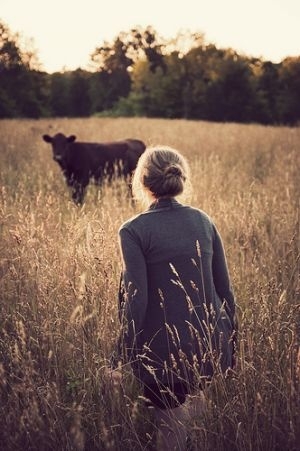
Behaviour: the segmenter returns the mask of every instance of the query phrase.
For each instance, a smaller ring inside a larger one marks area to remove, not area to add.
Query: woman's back
[[[234,301],[229,285],[227,290],[222,284],[222,293],[217,293],[214,279],[219,276],[223,279],[225,274],[214,275],[214,251],[221,245],[219,251],[223,254],[223,248],[214,225],[208,216],[202,211],[182,205],[172,198],[163,198],[156,202],[144,213],[126,222],[120,229],[121,238],[134,243],[126,255],[134,262],[139,271],[145,262],[144,272],[134,271],[134,274],[127,274],[128,279],[138,289],[135,295],[135,303],[140,312],[144,311],[142,324],[135,323],[135,331],[139,330],[137,341],[140,354],[156,363],[156,370],[170,359],[170,354],[179,362],[179,352],[186,354],[191,362],[195,354],[200,360],[204,354],[212,351],[208,346],[214,344],[213,349],[219,346],[218,334],[212,333],[208,338],[208,330],[212,327],[219,332],[220,325],[227,336],[231,330],[231,322],[224,309],[221,316],[223,298]],[[231,350],[228,355],[223,353],[224,366],[230,363]],[[211,366],[202,371],[211,374]],[[147,372],[143,371],[142,379],[147,379]],[[196,341],[194,334],[195,330],[199,333]],[[218,322],[213,317],[213,311],[218,319]],[[218,269],[226,271],[226,267]],[[139,317],[131,312],[136,319]]]

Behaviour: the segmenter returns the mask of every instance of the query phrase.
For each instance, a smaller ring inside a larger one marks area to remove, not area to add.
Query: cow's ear
[[[70,135],[67,139],[68,143],[71,143],[75,141],[76,140],[76,136],[74,135]]]
[[[46,142],[51,143],[52,141],[52,137],[46,134],[43,135],[43,140]]]

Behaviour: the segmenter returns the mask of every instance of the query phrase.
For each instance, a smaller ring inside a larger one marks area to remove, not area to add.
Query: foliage
[[[150,26],[145,28],[139,27],[118,34],[112,42],[105,42],[96,48],[91,57],[92,71],[78,69],[71,72],[45,74],[39,70],[39,64],[32,44],[22,51],[20,38],[0,22],[0,117],[87,117],[93,115],[115,115],[197,119],[221,122],[230,122],[296,125],[300,119],[300,59],[290,57],[277,64],[256,58],[240,55],[232,49],[224,49],[205,42],[203,34],[197,33],[180,33],[173,39],[166,41]]]
[[[44,100],[41,95],[41,86],[40,82],[43,76],[34,69],[34,64],[31,64],[34,58],[30,49],[27,53],[20,50],[19,36],[12,34],[6,25],[0,22],[0,96],[1,100],[0,113],[0,117],[29,117],[36,118],[46,114],[42,102]]]
[[[68,117],[70,109],[69,106],[69,91],[68,93],[69,85],[69,74],[55,73],[49,76],[49,105],[50,115],[53,117]]]
[[[75,117],[86,117],[90,115],[90,108],[89,85],[88,74],[80,69],[78,69],[70,74],[69,89],[69,115]]]
[[[284,60],[280,66],[278,75],[279,77],[280,89],[278,103],[279,101],[279,113],[281,121],[287,123],[293,123],[296,117],[299,121],[300,113],[300,56],[295,58],[288,58]]]

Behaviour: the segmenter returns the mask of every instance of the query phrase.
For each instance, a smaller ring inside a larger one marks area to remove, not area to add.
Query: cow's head
[[[58,162],[62,161],[65,159],[68,147],[68,145],[76,140],[76,136],[75,135],[71,135],[68,137],[61,133],[58,133],[52,137],[48,135],[47,134],[43,135],[43,140],[48,143],[52,144],[53,155],[53,159]]]

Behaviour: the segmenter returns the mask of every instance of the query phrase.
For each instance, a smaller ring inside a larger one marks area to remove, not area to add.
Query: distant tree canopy
[[[205,42],[203,34],[199,33],[178,34],[174,39],[167,41],[160,37],[152,27],[137,28],[121,33],[111,42],[105,42],[100,46],[96,47],[91,57],[92,71],[78,70],[48,74],[39,69],[39,62],[33,49],[21,50],[19,35],[11,32],[5,24],[0,21],[0,118],[25,117],[33,118],[44,117],[86,117],[92,115],[137,116],[196,119],[216,121],[294,125],[300,122],[300,57],[290,57],[277,64],[257,58],[240,55],[232,49],[224,49]]]
[[[19,38],[18,34],[12,34],[6,25],[0,22],[0,117],[29,117],[36,118],[47,114],[47,105],[48,99],[46,87],[46,78],[45,74],[38,71],[35,56],[32,50],[25,52],[20,49]]]

